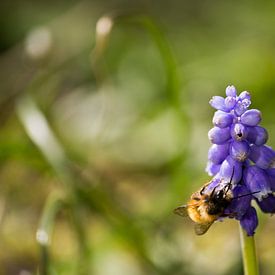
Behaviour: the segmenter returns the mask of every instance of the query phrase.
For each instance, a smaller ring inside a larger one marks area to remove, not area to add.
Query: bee
[[[218,185],[211,190],[207,190],[208,185],[212,182],[205,183],[201,189],[192,194],[190,200],[187,205],[183,205],[176,208],[173,212],[179,215],[185,217],[189,216],[191,220],[195,222],[194,230],[197,235],[201,235],[205,234],[213,223],[219,218],[225,216],[224,213],[225,208],[228,207],[233,198],[232,187],[232,183],[233,173],[229,182],[224,184],[222,188]]]

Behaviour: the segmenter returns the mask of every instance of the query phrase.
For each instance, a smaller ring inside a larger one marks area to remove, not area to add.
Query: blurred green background
[[[192,222],[174,215],[172,211],[177,206],[187,201],[191,193],[209,179],[204,170],[209,146],[207,133],[211,126],[213,111],[207,102],[214,95],[223,95],[227,85],[234,84],[239,91],[247,90],[251,92],[254,108],[259,108],[263,114],[262,125],[268,129],[270,136],[269,145],[275,146],[275,119],[274,114],[275,96],[275,3],[271,1],[85,1],[17,1],[1,1],[0,18],[0,79],[1,83],[0,186],[0,274],[93,274],[97,275],[188,274],[242,274],[238,226],[236,221],[230,220],[214,224],[207,234],[199,237],[194,234]],[[275,274],[275,240],[272,233],[275,229],[274,219],[260,214],[260,221],[256,238],[261,274]]]

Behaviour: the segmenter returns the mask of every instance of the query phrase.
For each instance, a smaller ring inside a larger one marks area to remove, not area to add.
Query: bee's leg
[[[236,212],[232,212],[234,213],[223,214],[219,217],[227,218],[225,217],[230,218],[235,218],[236,217],[238,213]]]
[[[231,184],[233,179],[235,167],[233,165],[232,174],[230,180],[229,184],[230,183]]]
[[[214,196],[215,191],[217,187],[218,186],[215,186],[212,191],[210,195],[210,197]]]
[[[224,192],[225,196],[229,191],[230,189],[231,191],[232,185],[233,184],[229,183],[228,184],[226,187],[225,194]]]
[[[229,183],[227,185],[227,190],[225,192],[225,196],[228,192],[232,187],[232,182],[234,174],[235,167],[233,165],[232,173]]]
[[[228,192],[232,189],[232,181],[234,173],[234,166],[233,168],[233,172],[231,177],[230,182],[228,182],[224,188],[224,198],[226,196]]]
[[[202,186],[204,187],[200,190],[200,195],[203,195],[204,189],[205,191],[206,186]]]

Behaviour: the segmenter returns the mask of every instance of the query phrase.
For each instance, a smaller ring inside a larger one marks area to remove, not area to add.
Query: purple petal
[[[218,177],[222,180],[220,181],[230,182],[231,177],[232,179],[232,184],[234,185],[238,183],[241,179],[242,175],[242,164],[239,162],[235,160],[233,160],[229,155],[223,162],[221,165],[219,173],[215,176]],[[234,170],[234,174],[233,172]],[[233,175],[233,179],[232,177]]]
[[[270,186],[272,191],[275,192],[275,168],[270,168],[265,170],[268,176],[269,176],[269,180]]]
[[[225,98],[225,105],[228,110],[232,110],[236,104],[237,100],[236,97],[228,96]]]
[[[230,86],[227,86],[226,91],[226,96],[235,97],[237,96],[237,92],[236,88],[232,85],[228,85]]]
[[[213,162],[209,161],[208,160],[207,165],[205,171],[207,172],[209,176],[214,176],[219,172],[220,168],[221,165],[215,164]]]
[[[238,161],[242,162],[246,160],[248,156],[250,148],[248,143],[245,141],[233,141],[230,146],[230,154],[232,158]]]
[[[256,193],[252,195],[260,201],[264,198],[268,196],[268,194],[272,193],[270,186],[269,179],[267,173],[262,169],[254,165],[255,166],[250,166],[244,169],[244,181],[247,187],[250,191],[252,193]]]
[[[225,128],[213,127],[208,133],[208,137],[211,142],[211,143],[218,144],[223,144],[230,139],[230,129],[229,127]]]
[[[223,97],[219,96],[213,96],[211,100],[209,102],[210,105],[214,108],[218,110],[225,111],[225,112],[228,111],[228,110],[225,105],[225,99]]]
[[[245,139],[246,139],[248,132],[247,127],[240,123],[236,123],[231,126],[231,137],[237,141],[241,141]]]
[[[247,233],[248,236],[250,236],[254,235],[255,231],[256,228],[258,224],[258,220],[257,213],[254,207],[250,207],[247,211],[243,216],[240,221],[240,223],[242,227]]]
[[[206,190],[208,192],[212,191],[215,187],[221,184],[221,180],[220,179],[215,177],[216,178],[213,178],[207,187]]]
[[[234,118],[232,114],[221,111],[220,112],[219,110],[215,112],[213,119],[213,124],[218,127],[223,128],[227,127],[231,125],[233,121],[233,117]]]
[[[266,213],[275,213],[275,198],[273,194],[270,194],[265,198],[260,201],[258,199],[257,202],[262,211]]]
[[[233,195],[234,197],[231,202],[229,206],[225,211],[225,214],[232,215],[237,219],[241,219],[243,215],[247,212],[248,208],[250,208],[251,204],[252,197],[250,193],[251,193],[248,189],[244,184],[238,184],[233,190]]]
[[[262,127],[258,126],[254,126],[256,127],[247,127],[248,129],[248,133],[247,138],[248,142],[259,146],[264,144],[267,142],[268,138],[268,133],[266,129]]]
[[[261,120],[261,112],[259,110],[255,109],[250,109],[243,113],[240,118],[241,123],[242,123],[248,126],[255,126],[259,124]]]
[[[229,143],[228,143],[220,145],[214,144],[213,144],[210,148],[208,152],[208,160],[209,160],[215,164],[221,164],[225,159],[228,156],[229,152]]]
[[[264,169],[271,168],[275,167],[275,153],[272,149],[271,147],[264,145],[260,146],[254,145],[250,148],[249,158],[259,167]]]
[[[274,177],[275,179],[275,168],[269,168],[265,170],[270,177]]]

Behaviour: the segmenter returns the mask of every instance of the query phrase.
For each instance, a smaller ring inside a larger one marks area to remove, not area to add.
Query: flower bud
[[[269,194],[268,196],[260,201],[257,200],[257,202],[262,211],[266,213],[275,213],[275,198],[273,194]]]
[[[254,165],[255,166],[250,166],[244,169],[244,181],[247,187],[250,191],[251,193],[258,192],[254,194],[252,195],[260,201],[264,198],[268,196],[268,194],[272,193],[270,186],[269,180],[268,176],[264,170]]]
[[[269,168],[267,169],[266,170],[267,174],[271,177],[274,177],[275,179],[275,168]]]
[[[264,145],[260,146],[254,145],[253,144],[250,148],[249,158],[258,166],[263,169],[272,168],[275,166],[275,153],[272,149],[271,147]]]
[[[225,98],[225,105],[228,110],[232,110],[236,104],[237,100],[236,101],[236,97],[229,96]]]
[[[238,183],[241,179],[242,175],[242,164],[239,162],[235,160],[233,160],[229,155],[223,162],[221,165],[219,173],[215,176],[218,177],[223,181],[230,182],[231,178],[232,178],[232,182],[231,183],[234,185]]]
[[[228,111],[228,110],[225,105],[225,99],[223,97],[219,96],[213,96],[211,100],[209,102],[210,105],[214,108],[218,110],[225,111],[225,112]]]
[[[208,132],[208,137],[211,142],[211,143],[218,144],[223,144],[228,140],[230,139],[230,128],[228,127],[224,128],[214,127]]]
[[[246,139],[248,132],[247,127],[240,123],[236,123],[231,126],[231,137],[237,141],[241,141],[245,139]]]
[[[246,231],[248,236],[253,236],[253,235],[258,224],[258,220],[257,213],[254,207],[250,207],[240,220],[240,223],[243,229]]]
[[[268,133],[266,129],[262,127],[258,126],[254,126],[256,127],[247,127],[248,131],[247,140],[248,142],[259,146],[264,144],[267,142],[268,138]]]
[[[212,163],[214,162],[208,161],[207,164],[205,171],[207,172],[209,176],[214,176],[219,172],[220,168],[221,165],[217,164]]]
[[[223,128],[227,127],[231,125],[233,121],[233,115],[229,113],[227,113],[219,110],[217,111],[216,111],[214,115],[213,120],[212,120],[214,125],[218,127]]]
[[[226,210],[225,209],[225,214],[232,215],[237,219],[240,220],[245,213],[247,212],[248,208],[250,208],[251,204],[252,196],[249,191],[247,187],[243,184],[238,184],[233,190],[233,198],[230,204]]]
[[[239,98],[241,101],[245,100],[249,100],[250,102],[251,98],[250,93],[248,91],[244,91],[240,93]],[[249,107],[248,105],[247,107]]]
[[[240,119],[241,123],[242,123],[248,126],[255,126],[259,124],[261,120],[261,112],[259,110],[255,109],[251,109],[246,111],[241,115]]]
[[[227,143],[220,145],[214,144],[211,146],[208,152],[208,160],[209,160],[215,164],[221,164],[225,159],[228,156],[229,152],[229,143]]]
[[[275,168],[270,168],[265,170],[268,176],[269,176],[269,180],[270,186],[272,191],[275,192]]]
[[[238,161],[242,162],[246,160],[248,156],[250,148],[248,143],[245,141],[233,141],[230,146],[230,154],[232,158]]]
[[[239,116],[243,114],[248,108],[250,106],[251,102],[248,98],[243,98],[245,99],[238,98],[240,99],[236,102],[234,110],[236,115]]]
[[[235,87],[232,85],[230,85],[226,87],[226,96],[235,97],[237,96],[237,91]]]

